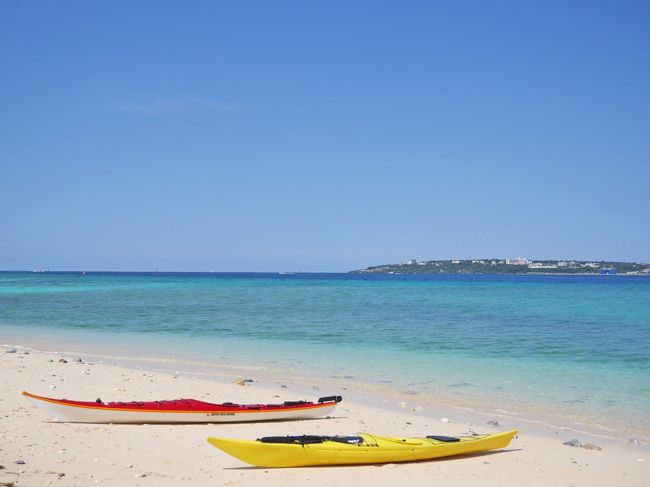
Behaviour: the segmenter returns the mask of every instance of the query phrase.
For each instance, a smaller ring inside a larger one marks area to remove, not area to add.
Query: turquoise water
[[[594,276],[396,276],[332,274],[252,274],[0,273],[0,329],[61,339],[74,337],[138,349],[143,353],[273,367],[316,376],[349,378],[470,405],[488,404],[504,408],[543,411],[596,423],[621,425],[629,429],[650,430],[650,277]]]

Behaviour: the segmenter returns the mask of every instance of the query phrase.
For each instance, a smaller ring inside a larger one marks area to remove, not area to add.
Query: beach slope
[[[0,485],[31,486],[84,486],[98,484],[105,486],[250,485],[284,486],[307,482],[311,485],[343,485],[351,483],[377,486],[408,482],[422,483],[442,482],[447,486],[462,486],[479,481],[483,486],[512,485],[544,486],[553,485],[650,485],[650,457],[647,447],[616,440],[579,438],[594,449],[563,445],[575,436],[575,432],[563,430],[534,433],[524,424],[487,425],[482,416],[474,422],[441,421],[436,409],[383,408],[345,398],[331,418],[269,423],[197,425],[132,425],[55,423],[20,394],[23,389],[53,397],[84,400],[151,400],[187,397],[216,402],[264,403],[300,399],[303,395],[287,380],[282,387],[262,381],[243,386],[230,382],[216,382],[196,375],[149,371],[69,354],[48,353],[8,346],[0,348],[0,466]],[[348,435],[363,431],[397,437],[486,433],[516,428],[521,430],[507,448],[486,453],[413,463],[320,468],[267,469],[251,467],[209,445],[205,440],[210,436],[238,438],[307,434],[322,435]]]

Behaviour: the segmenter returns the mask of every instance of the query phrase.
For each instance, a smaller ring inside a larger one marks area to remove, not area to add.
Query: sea
[[[395,392],[478,409],[497,408],[519,414],[570,420],[650,438],[650,276],[470,275],[408,275],[308,273],[224,273],[0,272],[0,344],[11,344],[29,337],[41,343],[75,342],[135,356],[164,357],[191,363],[233,364],[258,370],[367,384]]]

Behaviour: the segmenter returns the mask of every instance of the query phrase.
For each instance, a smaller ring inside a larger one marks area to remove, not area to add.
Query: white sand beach
[[[21,348],[18,344],[7,344],[0,348],[1,389],[0,410],[0,485],[29,486],[133,486],[222,485],[233,486],[266,485],[390,485],[407,482],[424,485],[435,483],[450,486],[472,485],[583,486],[605,485],[636,486],[650,485],[650,447],[620,438],[609,438],[535,422],[533,418],[494,417],[483,413],[419,403],[417,397],[374,397],[323,387],[315,380],[311,387],[285,379],[259,377],[243,386],[234,383],[238,376],[219,382],[196,374],[154,371],[124,365],[121,361],[101,360],[78,354],[39,351]],[[351,434],[365,431],[388,436],[462,435],[470,432],[487,433],[519,428],[519,433],[507,449],[483,454],[425,462],[347,467],[322,467],[283,469],[256,468],[242,463],[209,445],[205,438],[212,436],[255,439],[261,436],[296,434]],[[313,400],[323,395],[340,394],[345,398],[331,418],[273,423],[187,425],[56,424],[20,394],[24,390],[51,397],[84,400],[148,400],[193,398],[211,402],[266,403],[300,399]],[[563,445],[572,438],[597,446],[601,450]],[[498,425],[487,424],[489,420],[498,421]]]

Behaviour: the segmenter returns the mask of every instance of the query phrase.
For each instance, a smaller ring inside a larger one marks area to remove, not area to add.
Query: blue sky
[[[650,4],[644,2],[57,2],[0,2],[0,269],[250,271],[340,271],[409,259],[503,257],[605,259],[650,262]]]

